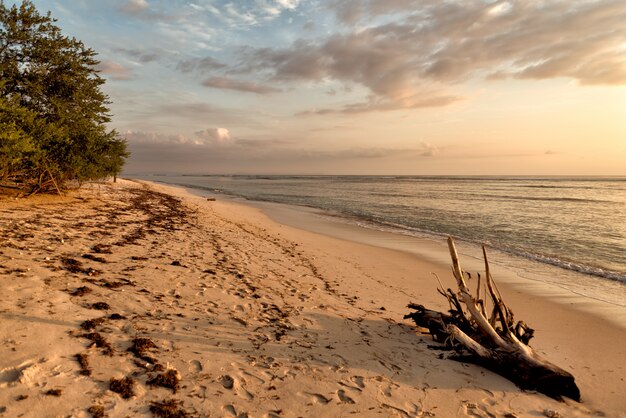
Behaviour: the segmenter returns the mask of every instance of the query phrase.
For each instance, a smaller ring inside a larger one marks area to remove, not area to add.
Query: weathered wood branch
[[[414,311],[404,316],[413,320],[417,326],[428,329],[435,340],[457,351],[464,360],[472,361],[508,378],[523,389],[535,390],[558,399],[564,396],[580,402],[580,392],[572,375],[538,355],[528,344],[535,332],[522,321],[514,323],[513,314],[503,301],[500,293],[492,278],[486,251],[483,246],[485,266],[485,284],[493,306],[489,319],[487,315],[487,298],[480,299],[481,278],[479,274],[476,292],[476,298],[472,296],[463,274],[453,238],[448,238],[448,245],[452,261],[452,269],[458,288],[458,292],[440,290],[441,294],[448,299],[450,307],[449,313],[434,311],[413,303],[407,306]],[[498,322],[502,328],[495,328]],[[468,281],[472,277],[468,274]]]

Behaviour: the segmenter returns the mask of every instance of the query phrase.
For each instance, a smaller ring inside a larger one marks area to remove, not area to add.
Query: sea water
[[[199,176],[181,175],[177,176],[149,176],[143,178],[261,201],[266,201],[316,208],[341,221],[398,234],[435,237],[452,236],[463,242],[487,245],[500,253],[507,254],[524,270],[549,266],[554,268],[546,270],[558,282],[574,285],[581,281],[593,297],[626,307],[626,178],[608,177],[490,177],[400,176]]]

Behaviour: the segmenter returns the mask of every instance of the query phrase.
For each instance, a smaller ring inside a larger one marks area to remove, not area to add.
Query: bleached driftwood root
[[[475,297],[471,293],[462,271],[453,239],[448,237],[448,244],[452,261],[453,274],[457,282],[458,292],[439,290],[442,295],[447,298],[450,306],[448,313],[434,311],[417,304],[409,304],[408,308],[415,310],[404,317],[412,319],[419,327],[427,328],[434,339],[459,353],[458,359],[479,364],[507,378],[517,384],[521,389],[535,390],[557,399],[564,396],[580,402],[580,394],[573,375],[540,357],[528,344],[533,335],[534,331],[521,321],[514,323],[513,313],[504,303],[491,275],[485,247],[483,247],[486,274],[483,281],[479,273]],[[491,312],[488,317],[488,301],[491,306]],[[466,272],[468,280],[472,276]],[[482,289],[484,298],[480,298]],[[486,296],[488,292],[489,302]]]

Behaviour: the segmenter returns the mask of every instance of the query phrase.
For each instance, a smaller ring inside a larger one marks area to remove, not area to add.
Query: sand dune
[[[0,277],[3,295],[0,300],[0,416],[120,416],[149,415],[165,408],[194,416],[256,417],[423,416],[523,417],[528,416],[619,416],[626,408],[624,330],[580,312],[540,300],[525,301],[522,293],[508,288],[512,308],[538,330],[537,349],[556,363],[571,370],[578,379],[584,402],[558,402],[539,394],[523,392],[507,380],[481,368],[448,360],[439,352],[429,348],[433,341],[402,320],[407,302],[416,301],[435,308],[444,308],[430,272],[446,276],[448,269],[410,255],[329,238],[273,223],[258,210],[228,202],[210,201],[175,188],[128,181],[113,184],[94,184],[63,198],[42,196],[27,200],[0,200]],[[581,325],[588,335],[573,332]]]

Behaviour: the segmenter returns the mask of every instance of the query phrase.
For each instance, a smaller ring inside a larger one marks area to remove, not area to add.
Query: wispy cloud
[[[177,65],[177,68],[184,73],[189,73],[194,72],[203,73],[210,72],[214,70],[226,68],[227,65],[210,56],[208,56],[201,58],[189,58],[181,60]]]
[[[150,7],[148,2],[145,0],[127,0],[120,8],[121,11],[131,15],[135,15],[147,11]]]
[[[106,60],[108,61],[102,61],[96,66],[96,70],[97,70],[102,74],[113,80],[131,80],[132,76],[131,70],[127,68],[116,62]]]
[[[226,77],[211,77],[202,83],[205,87],[209,87],[218,89],[233,90],[261,94],[266,94],[280,92],[280,89],[267,85],[263,85],[252,82],[241,80],[237,80]]]

